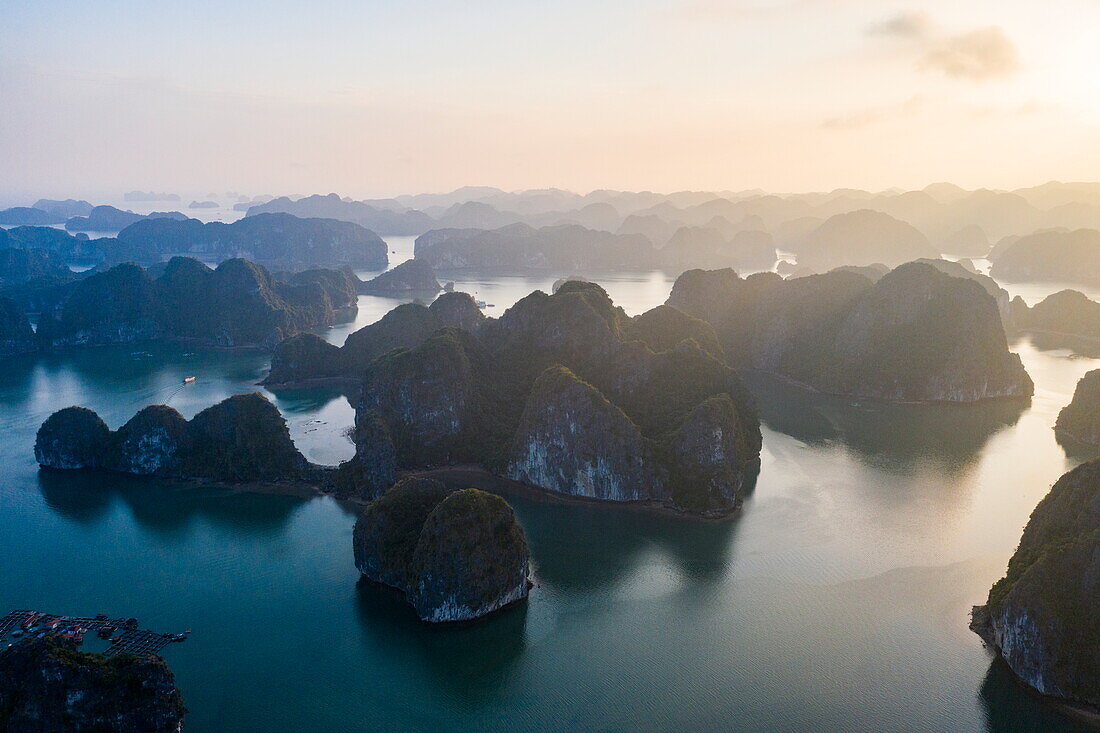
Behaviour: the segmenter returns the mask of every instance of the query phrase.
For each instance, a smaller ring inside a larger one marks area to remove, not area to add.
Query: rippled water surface
[[[968,613],[1003,571],[1030,512],[1052,483],[1074,463],[1055,442],[1051,426],[1080,376],[1098,362],[1024,341],[1016,345],[1038,389],[1030,405],[1003,403],[966,407],[896,406],[812,396],[758,375],[748,377],[764,418],[764,450],[758,483],[738,520],[705,524],[611,507],[563,507],[512,498],[531,543],[538,581],[529,602],[472,627],[437,629],[422,626],[392,593],[358,585],[350,549],[353,511],[334,502],[151,483],[129,478],[38,473],[31,454],[35,430],[49,412],[71,404],[89,405],[115,428],[146,403],[167,402],[188,416],[229,394],[254,389],[269,363],[260,352],[191,352],[176,346],[105,347],[6,360],[0,368],[0,609],[27,607],[61,613],[134,615],[151,629],[193,631],[191,640],[165,650],[190,710],[186,730],[345,731],[422,728],[477,729],[892,731],[1073,731],[1080,726],[1018,688],[967,629]],[[288,419],[294,439],[311,460],[334,464],[353,452],[344,432],[353,418],[348,401],[335,390],[304,390],[270,395]],[[661,273],[598,279],[631,314],[663,302],[672,281]],[[548,288],[555,278],[445,276],[502,310],[535,287]],[[334,344],[401,301],[363,297],[357,320],[327,333]]]

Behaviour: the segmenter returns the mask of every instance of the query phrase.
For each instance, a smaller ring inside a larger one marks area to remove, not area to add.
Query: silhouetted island
[[[804,236],[794,249],[798,257],[798,264],[816,272],[825,272],[842,265],[866,265],[881,263],[891,267],[920,258],[937,258],[939,254],[920,231],[909,224],[880,211],[864,209],[832,216],[815,229]]]
[[[1029,397],[1034,387],[1018,356],[1009,352],[997,304],[991,295],[972,279],[950,276],[927,264],[907,263],[874,282],[860,274],[843,270],[787,280],[766,272],[743,279],[731,270],[686,272],[677,279],[667,303],[713,324],[730,363],[772,372],[823,392],[900,401],[966,402],[1005,397]]]
[[[187,216],[179,212],[154,212],[147,215],[141,215],[128,211],[124,211],[112,206],[95,206],[87,216],[80,216],[71,218],[65,223],[65,228],[70,231],[110,232],[119,231],[137,222],[145,220],[166,219],[181,221],[188,220]]]
[[[1013,299],[1011,306],[1013,322],[1018,330],[1043,333],[1047,337],[1046,343],[1072,345],[1079,339],[1100,339],[1100,303],[1091,300],[1081,292],[1067,289],[1051,294],[1035,305],[1029,308],[1020,296]]]
[[[529,551],[523,529],[516,520],[512,508],[500,497],[475,489],[453,490],[434,480],[413,478],[402,480],[368,505],[355,524],[353,542],[355,565],[367,579],[401,589],[421,620],[436,623],[474,620],[528,597]]]
[[[1004,246],[998,245],[992,255],[991,275],[999,279],[1014,282],[1053,282],[1091,286],[1100,285],[1100,231],[1094,229],[1054,230],[1041,231],[1019,237]]]
[[[62,731],[100,731],[116,733],[179,733],[186,710],[173,674],[162,659],[154,655],[121,654],[109,657],[81,652],[75,642],[53,633],[37,638],[23,640],[0,653],[0,730],[27,733]]]
[[[315,195],[295,200],[285,197],[276,198],[264,203],[258,203],[246,207],[248,217],[269,213],[285,213],[304,218],[323,218],[351,222],[381,234],[390,235],[418,235],[436,226],[435,220],[420,211],[408,209],[398,211],[371,206],[362,202],[342,200],[336,193],[326,195]]]
[[[1092,461],[1073,469],[1060,478],[1032,514],[1004,578],[992,587],[986,605],[974,608],[971,626],[1003,659],[1023,682],[1041,693],[1069,703],[1087,706],[1094,711],[1100,707],[1100,628],[1096,616],[1100,595],[1100,461]]]
[[[109,261],[149,263],[158,262],[175,255],[194,256],[213,261],[244,257],[274,270],[298,270],[317,267],[343,267],[380,270],[388,265],[387,245],[373,232],[351,223],[327,219],[303,219],[286,214],[265,214],[250,217],[228,224],[218,222],[204,223],[194,219],[175,221],[167,219],[151,219],[138,222],[120,231],[115,241],[105,240],[103,244]]]
[[[284,339],[307,329],[334,324],[338,309],[354,304],[355,295],[339,285],[345,275],[332,271],[328,287],[309,275],[279,283],[261,266],[243,259],[225,260],[215,270],[192,258],[174,257],[155,280],[144,268],[130,262],[81,279],[58,310],[41,314],[37,337],[44,347],[130,342],[168,338],[194,339],[207,344],[228,347],[245,346],[271,348]]]
[[[0,225],[31,226],[43,226],[64,223],[67,218],[37,208],[27,207],[14,207],[0,210]]]
[[[427,232],[416,239],[414,250],[416,259],[424,260],[437,269],[513,270],[517,271],[555,269],[568,271],[598,268],[603,269],[629,268],[644,269],[656,267],[659,260],[657,251],[649,240],[641,235],[617,235],[604,231],[590,230],[578,225],[549,226],[536,229],[526,224],[518,223],[493,230],[473,229],[438,229]]]
[[[79,216],[88,216],[94,208],[88,201],[82,200],[67,199],[63,200],[39,199],[33,204],[33,208],[43,210],[57,217],[62,221]]]

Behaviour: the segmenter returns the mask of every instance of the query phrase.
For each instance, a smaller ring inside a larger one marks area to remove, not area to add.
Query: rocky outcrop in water
[[[132,261],[142,263],[156,263],[177,255],[191,256],[211,261],[241,258],[255,262],[273,270],[297,271],[320,267],[383,270],[388,262],[387,245],[375,233],[352,223],[327,219],[303,219],[287,214],[264,214],[245,218],[229,224],[218,222],[205,223],[192,219],[181,221],[154,219],[137,222],[120,231],[116,239],[105,242],[104,249],[110,262]]]
[[[9,298],[0,297],[0,356],[7,356],[32,352],[38,349],[35,334],[27,318],[17,304]]]
[[[273,354],[271,372],[263,383],[282,386],[322,379],[360,379],[369,364],[378,357],[396,348],[412,348],[421,344],[439,329],[452,325],[475,334],[485,318],[471,296],[465,293],[444,293],[429,306],[413,303],[403,304],[392,310],[381,319],[349,335],[342,347],[336,347],[311,334],[301,334],[279,344]]]
[[[928,264],[907,263],[874,282],[857,273],[842,270],[787,280],[764,274],[743,280],[730,271],[711,273],[687,272],[676,282],[668,303],[712,323],[730,361],[757,369],[773,372],[829,393],[903,401],[970,402],[987,399],[1030,396],[1034,388],[1017,355],[1009,353],[997,301],[973,278],[953,277]]]
[[[60,730],[78,733],[178,733],[186,711],[173,674],[160,657],[123,654],[108,658],[101,655],[81,653],[74,642],[49,635],[41,638],[25,640],[0,653],[0,729],[14,733],[52,733]]]
[[[1096,611],[1100,603],[1100,462],[1094,461],[1077,467],[1060,478],[1033,512],[1005,576],[992,587],[986,605],[974,609],[971,628],[993,647],[1020,679],[1038,692],[1074,704],[1100,708],[1100,624],[1096,624]]]
[[[259,393],[235,395],[200,412],[188,422],[172,408],[161,405],[146,407],[116,432],[111,432],[94,411],[79,407],[71,407],[52,414],[39,429],[35,445],[35,458],[42,467],[67,470],[100,469],[132,474],[234,483],[247,482],[271,482],[306,479],[315,472],[293,444],[285,421],[275,406]]]
[[[405,479],[368,505],[355,524],[353,543],[356,567],[367,578],[402,590],[422,620],[435,623],[473,620],[527,597],[529,586],[529,552],[524,534],[510,506],[500,497],[474,489],[455,491],[428,479]]]
[[[423,524],[411,561],[415,582],[409,594],[409,599],[420,618],[433,623],[473,620],[526,598],[529,591],[529,552],[525,535],[510,506],[501,497],[475,489],[466,489],[453,492],[436,505]]]
[[[73,406],[65,408],[50,415],[37,432],[34,451],[36,461],[43,467],[67,470],[73,470],[102,467],[111,448],[111,431],[95,412],[86,408]]]
[[[405,262],[386,272],[360,285],[360,292],[365,294],[380,295],[391,295],[411,293],[428,293],[433,294],[439,292],[443,288],[436,278],[431,266],[423,260],[412,259]]]
[[[1071,402],[1060,411],[1055,426],[1055,434],[1059,443],[1072,446],[1081,444],[1100,447],[1100,369],[1088,371],[1079,381]]]
[[[499,319],[486,319],[475,335],[453,327],[437,331],[417,346],[382,354],[366,367],[357,414],[383,420],[396,450],[397,466],[406,469],[475,464],[511,479],[566,496],[607,501],[638,502],[711,517],[735,512],[754,471],[760,448],[759,422],[751,401],[734,372],[691,337],[698,334],[712,351],[720,351],[711,327],[670,307],[632,319],[616,308],[599,285],[567,281],[554,296],[537,291],[515,305]],[[372,442],[357,443],[357,454],[369,466]]]
[[[210,345],[229,347],[245,346],[269,348],[302,330],[334,324],[337,315],[325,283],[307,280],[290,283],[277,282],[263,267],[243,259],[226,260],[213,270],[192,258],[173,258],[155,280],[137,264],[123,264],[80,280],[58,314],[44,314],[39,326],[39,339],[48,347],[130,342],[168,338],[195,339]],[[338,282],[347,276],[331,271],[333,281]]]

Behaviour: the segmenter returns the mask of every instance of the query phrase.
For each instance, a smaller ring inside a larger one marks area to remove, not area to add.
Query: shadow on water
[[[548,506],[527,498],[509,497],[525,530],[537,568],[539,582],[561,593],[582,595],[611,586],[634,571],[645,556],[655,549],[664,554],[680,571],[688,583],[706,585],[719,581],[727,572],[738,520],[704,522],[628,508],[585,504]]]
[[[641,507],[591,502],[562,503],[561,499],[486,473],[457,469],[454,473],[436,472],[432,476],[458,488],[471,487],[498,494],[511,503],[525,531],[536,568],[539,583],[561,593],[581,595],[610,587],[633,572],[656,550],[680,571],[684,582],[707,585],[719,581],[728,570],[737,520],[703,521]],[[745,493],[751,496],[760,468],[758,463],[751,471]]]
[[[992,662],[978,693],[986,720],[986,730],[990,733],[1045,733],[1052,730],[1065,731],[1069,733],[1095,733],[1097,728],[1073,717],[1025,688],[1016,678],[1003,660],[996,658]]]
[[[930,460],[938,463],[949,473],[958,474],[968,466],[994,434],[1015,424],[1030,405],[1029,400],[997,400],[965,405],[921,404],[898,404],[818,394],[759,372],[748,372],[743,377],[757,402],[762,421],[769,427],[811,445],[838,442],[852,449],[862,462],[870,466],[906,470]]]
[[[399,591],[361,578],[355,588],[358,616],[370,656],[380,652],[389,657],[416,656],[416,663],[408,668],[426,668],[439,685],[468,703],[476,705],[495,700],[495,694],[503,685],[526,649],[527,602],[521,602],[473,623],[437,626],[421,622]]]
[[[1100,358],[1100,340],[1086,337],[1067,334],[1048,332],[1030,332],[1016,339],[1016,343],[1022,340],[1029,340],[1032,346],[1041,351],[1069,350],[1076,355],[1092,358]]]
[[[40,470],[37,475],[40,490],[48,506],[60,515],[82,524],[92,524],[101,520],[108,514],[115,499],[121,500],[139,525],[158,534],[175,535],[197,519],[202,519],[215,526],[259,538],[276,535],[284,529],[294,512],[309,500],[297,497],[264,495],[224,488],[181,483],[101,472],[68,472]]]
[[[286,389],[272,390],[277,406],[283,414],[305,414],[318,412],[332,403],[341,399],[347,399],[350,404],[351,400],[341,389],[330,387],[311,387],[307,389]]]
[[[1081,442],[1061,436],[1056,431],[1055,436],[1056,441],[1063,451],[1068,459],[1075,462],[1082,463],[1093,460],[1100,456],[1100,447]]]

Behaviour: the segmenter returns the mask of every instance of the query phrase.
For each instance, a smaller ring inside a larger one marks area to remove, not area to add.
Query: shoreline
[[[466,464],[462,465],[414,471],[401,472],[399,478],[414,477],[436,479],[449,486],[459,486],[465,488],[477,488],[503,497],[516,496],[544,504],[562,506],[590,506],[609,507],[681,519],[688,521],[718,523],[738,518],[742,514],[743,499],[730,511],[722,514],[710,513],[705,514],[680,511],[660,502],[652,501],[616,501],[565,494],[505,478],[476,465]]]
[[[948,406],[973,406],[987,403],[1031,400],[1034,395],[1005,395],[965,401],[949,400],[904,400],[873,396],[866,396],[848,393],[831,392],[819,389],[809,384],[777,372],[761,369],[730,366],[734,371],[740,374],[752,374],[761,375],[803,390],[812,394],[828,397],[873,402],[880,404]],[[751,395],[752,389],[746,384]]]

